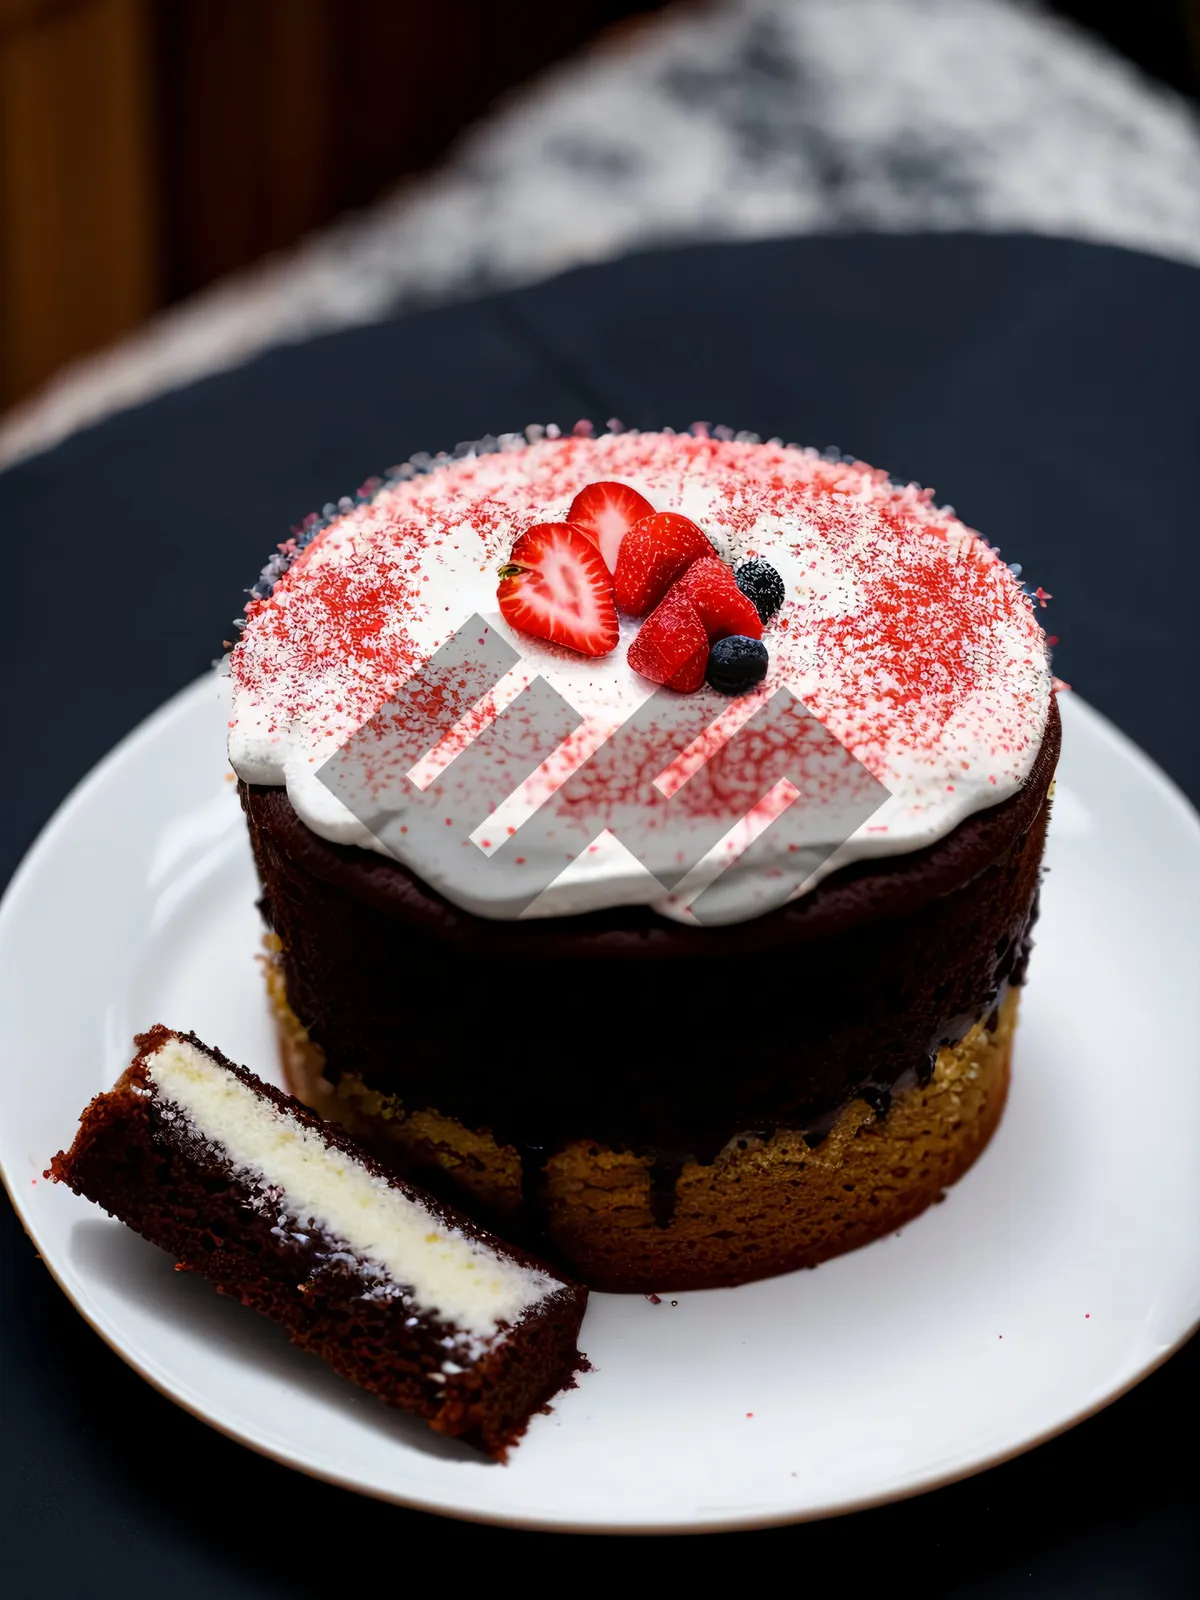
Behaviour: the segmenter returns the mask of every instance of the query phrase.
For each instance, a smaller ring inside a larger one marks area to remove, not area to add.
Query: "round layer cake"
[[[594,1287],[647,1291],[728,1284],[813,1264],[893,1230],[942,1194],[982,1151],[1004,1107],[1019,990],[1025,978],[1059,731],[1045,639],[1015,570],[929,493],[848,458],[716,432],[593,435],[583,425],[567,438],[540,428],[412,462],[303,525],[263,572],[232,660],[231,760],[238,773],[269,924],[267,972],[290,1087],[503,1233],[536,1245]],[[575,597],[549,621],[511,592],[531,577]]]

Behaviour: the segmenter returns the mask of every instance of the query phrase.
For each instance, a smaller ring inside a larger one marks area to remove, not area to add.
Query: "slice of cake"
[[[138,1054],[113,1089],[90,1102],[70,1150],[53,1158],[48,1174],[102,1207],[217,1287],[283,1326],[293,1341],[387,1403],[422,1416],[436,1431],[468,1440],[501,1460],[537,1411],[585,1365],[575,1346],[587,1293],[385,1171],[341,1130],[190,1036],[158,1026],[137,1038]]]

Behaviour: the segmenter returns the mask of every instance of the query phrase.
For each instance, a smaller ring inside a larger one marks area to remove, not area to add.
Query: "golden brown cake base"
[[[649,1158],[587,1142],[573,1143],[549,1158],[542,1197],[550,1248],[563,1265],[592,1288],[625,1291],[669,1291],[734,1284],[816,1264],[882,1236],[916,1217],[966,1171],[988,1143],[1004,1107],[1020,990],[1009,989],[996,1015],[938,1054],[930,1082],[897,1093],[885,1116],[858,1099],[847,1106],[828,1136],[811,1149],[801,1133],[781,1130],[768,1139],[732,1139],[711,1164],[686,1163],[679,1174],[673,1219],[663,1228],[654,1216]],[[282,973],[273,953],[265,962],[287,1083],[296,1097],[412,1170],[439,1169],[467,1210],[480,1207],[493,1220],[508,1214],[519,1227],[523,1207],[520,1153],[433,1111],[408,1112],[353,1078],[335,1086],[324,1076],[322,1055],[288,1005]]]

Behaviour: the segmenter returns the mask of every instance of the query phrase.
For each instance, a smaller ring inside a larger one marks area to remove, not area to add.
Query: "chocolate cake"
[[[587,1293],[385,1170],[341,1130],[188,1035],[159,1026],[138,1037],[138,1054],[114,1088],[90,1102],[70,1150],[55,1157],[47,1174],[95,1202],[214,1285],[282,1326],[293,1341],[378,1398],[423,1418],[438,1432],[464,1439],[502,1460],[529,1421],[584,1365],[575,1347]]]
[[[848,458],[743,437],[578,431],[572,437],[509,437],[410,465],[302,526],[260,579],[234,659],[231,746],[269,924],[267,975],[289,1081],[298,1096],[511,1237],[526,1239],[594,1287],[650,1290],[725,1285],[817,1262],[893,1230],[942,1195],[984,1148],[1005,1104],[1019,992],[1025,980],[1060,728],[1036,601],[994,550],[926,492]],[[773,732],[800,706],[782,746],[808,810],[790,801],[710,872],[663,870],[670,831],[635,828],[664,804],[647,781],[709,741],[678,789],[714,840],[785,773]],[[351,802],[329,774],[381,722],[400,740],[389,815]],[[642,718],[636,779],[607,810],[580,806],[578,750],[602,751]],[[521,694],[547,682],[582,722],[561,724],[553,763],[530,763]],[[829,756],[804,744],[814,727],[854,769],[858,810],[822,809]],[[489,815],[458,821],[472,796],[456,776],[482,727],[489,737]],[[541,849],[554,881],[523,904],[518,889]],[[438,655],[466,637],[479,649],[437,678]],[[422,795],[447,813],[444,841],[422,829]],[[573,613],[546,585],[565,566],[571,571]],[[519,658],[498,690],[494,635]],[[415,777],[440,732],[450,737],[449,757]],[[504,797],[543,783],[523,812]],[[530,826],[554,807],[558,830]],[[601,564],[575,536],[593,534]]]

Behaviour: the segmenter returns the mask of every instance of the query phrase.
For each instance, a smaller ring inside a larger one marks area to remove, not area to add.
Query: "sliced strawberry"
[[[740,589],[732,570],[716,557],[702,559],[693,563],[677,581],[677,585],[684,588],[699,611],[710,644],[732,635],[761,638],[762,622],[756,607]]]
[[[619,624],[613,600],[612,580],[597,548],[581,531],[566,523],[543,523],[528,529],[515,543],[508,563],[501,568],[497,598],[502,615],[516,629],[593,657],[609,653],[619,641]]]
[[[713,547],[700,528],[688,518],[675,513],[657,513],[642,519],[631,527],[620,546],[614,578],[614,593],[619,611],[634,616],[644,616],[658,605],[675,579],[696,560],[712,555]]]
[[[615,572],[619,547],[626,533],[634,523],[654,513],[652,505],[634,489],[622,483],[613,481],[599,481],[586,486],[574,497],[566,520],[580,528],[599,550],[610,572]]]
[[[686,693],[698,689],[704,680],[709,648],[708,640],[699,612],[685,591],[676,586],[647,619],[629,648],[627,660],[635,671],[652,681]]]

